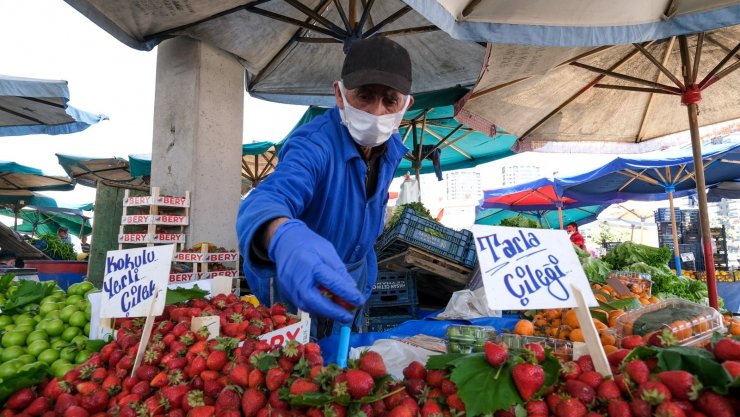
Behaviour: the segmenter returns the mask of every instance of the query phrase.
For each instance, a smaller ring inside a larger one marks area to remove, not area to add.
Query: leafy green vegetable
[[[32,241],[32,244],[52,259],[57,260],[76,260],[76,254],[72,245],[69,243],[63,241],[58,237],[56,233],[46,233],[40,235]]]
[[[403,213],[407,207],[414,211],[417,216],[436,222],[436,219],[432,217],[429,211],[422,203],[418,202],[412,202],[396,207],[391,218],[387,224],[386,229],[391,229],[400,219]]]
[[[168,289],[166,296],[165,304],[167,305],[174,304],[187,301],[193,299],[201,299],[206,297],[210,292],[200,289],[196,283],[192,288],[186,289],[184,288]]]
[[[456,360],[466,356],[466,354],[458,353],[446,353],[448,354],[434,355],[429,357],[425,366],[429,369],[436,369],[441,370],[446,369],[452,367],[451,363]]]
[[[17,290],[11,294],[1,309],[5,314],[28,304],[40,302],[45,297],[51,294],[55,290],[56,285],[53,281],[41,282],[36,282],[28,280],[22,280],[18,283]]]
[[[667,246],[660,248],[656,248],[631,242],[624,242],[617,245],[604,256],[604,260],[611,265],[614,270],[621,270],[628,266],[636,263],[643,262],[650,266],[658,267],[667,265],[667,263],[672,256],[671,251]]]
[[[533,220],[520,215],[518,216],[501,220],[500,226],[512,227],[529,228],[540,228],[538,224]]]
[[[589,257],[580,259],[581,261],[582,267],[589,281],[596,283],[605,284],[611,269],[610,265],[599,259],[589,256]]]
[[[35,363],[24,365],[18,372],[11,376],[3,378],[0,378],[0,404],[4,403],[10,396],[21,389],[39,384],[47,375],[48,367],[44,362],[36,362]]]
[[[708,291],[705,283],[685,277],[677,277],[666,265],[658,266],[651,266],[641,262],[627,266],[624,270],[650,274],[652,282],[652,293],[658,295],[659,298],[668,298],[675,297],[698,303],[707,304]]]
[[[691,347],[670,347],[659,350],[657,355],[659,367],[664,370],[684,370],[696,375],[705,387],[709,387],[721,394],[727,394],[729,386],[734,382],[729,374],[720,363],[715,360],[713,354],[703,349],[699,349]]]
[[[11,273],[6,273],[8,274],[3,274],[0,278],[0,293],[5,293],[10,286],[10,285],[15,277],[15,274]]]
[[[507,409],[515,404],[523,402],[515,386],[512,375],[513,363],[508,361],[500,370],[489,365],[482,353],[469,355],[454,362],[456,365],[449,378],[458,386],[458,394],[465,404],[467,416],[481,415],[491,413],[501,409]]]

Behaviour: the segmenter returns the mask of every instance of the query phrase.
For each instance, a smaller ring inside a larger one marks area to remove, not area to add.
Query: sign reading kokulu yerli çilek
[[[145,317],[151,313],[155,316],[163,314],[165,303],[165,295],[160,293],[152,310],[152,304],[156,290],[166,291],[172,259],[175,249],[175,245],[158,246],[112,251],[106,253],[105,274],[102,287],[101,317],[111,318],[122,317]]]
[[[472,229],[475,239],[477,253],[488,303],[492,309],[507,310],[522,310],[573,307],[577,305],[571,285],[581,289],[589,306],[598,305],[569,238],[563,230],[554,230],[474,225]]]

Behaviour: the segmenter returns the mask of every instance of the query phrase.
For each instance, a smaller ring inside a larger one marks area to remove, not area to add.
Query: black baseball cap
[[[370,38],[359,40],[353,43],[345,57],[341,75],[342,81],[346,89],[351,89],[370,84],[378,84],[390,87],[406,95],[410,93],[412,81],[412,69],[410,57],[406,49],[397,43],[383,36],[375,36]]]
[[[68,228],[63,226],[62,226],[58,228],[58,231],[68,232]]]

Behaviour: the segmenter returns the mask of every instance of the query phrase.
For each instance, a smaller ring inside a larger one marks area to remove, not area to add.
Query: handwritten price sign
[[[144,317],[150,315],[151,301],[156,289],[166,290],[169,279],[169,273],[175,245],[160,246],[113,251],[107,252],[101,304],[101,317],[109,318],[124,317]],[[165,295],[160,293],[153,310],[154,317],[163,313],[165,303]]]
[[[491,309],[504,310],[521,310],[572,307],[578,305],[572,292],[571,284],[582,290],[589,307],[598,305],[568,236],[564,231],[475,225],[472,230],[475,237],[476,247],[488,303]]]

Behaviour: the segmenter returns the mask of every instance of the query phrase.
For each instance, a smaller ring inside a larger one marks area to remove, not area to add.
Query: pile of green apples
[[[12,311],[0,313],[0,378],[10,377],[20,371],[26,365],[37,363],[45,363],[53,376],[61,378],[67,371],[86,361],[92,353],[88,348],[88,338],[91,314],[91,307],[87,294],[95,289],[91,283],[86,281],[69,286],[66,293],[58,287],[38,302],[30,303]],[[19,286],[14,281],[4,294],[0,295],[0,305],[4,304],[6,299],[10,299]]]

